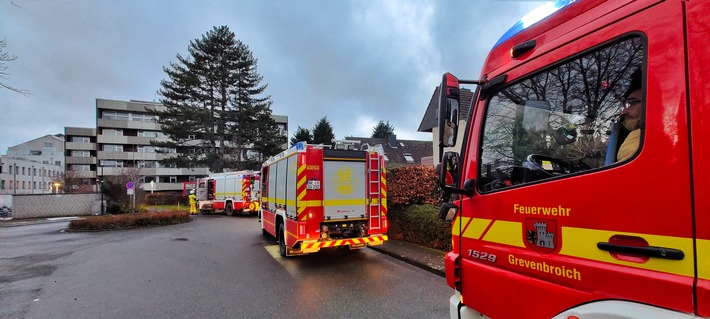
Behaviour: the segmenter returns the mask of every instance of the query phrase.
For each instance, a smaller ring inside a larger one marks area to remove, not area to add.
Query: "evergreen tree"
[[[298,126],[297,130],[295,131],[293,136],[290,140],[290,145],[292,146],[296,144],[297,142],[301,142],[312,143],[313,141],[313,137],[308,129]]]
[[[169,79],[160,81],[162,88],[158,91],[165,109],[152,111],[165,134],[169,137],[169,141],[152,141],[151,145],[177,150],[177,155],[160,162],[164,164],[175,164],[179,167],[207,167],[213,172],[222,172],[226,168],[241,169],[253,166],[255,162],[271,155],[286,142],[275,122],[271,117],[270,96],[261,97],[267,86],[259,84],[263,77],[256,72],[256,61],[247,45],[236,39],[227,26],[219,26],[209,31],[199,39],[192,40],[188,47],[189,57],[177,56],[177,62],[170,62],[170,66],[163,68]],[[246,154],[250,147],[257,152],[257,156]]]
[[[373,130],[371,138],[388,138],[388,136],[394,134],[394,128],[387,120],[386,124],[384,121],[380,120],[377,124],[377,125],[373,127]]]
[[[332,145],[335,136],[333,132],[333,128],[325,116],[321,118],[312,130],[313,140],[313,144],[319,144]]]

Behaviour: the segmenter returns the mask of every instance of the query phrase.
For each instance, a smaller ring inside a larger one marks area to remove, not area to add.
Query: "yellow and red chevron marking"
[[[306,220],[307,216],[305,210],[308,205],[304,205],[303,200],[305,198],[307,191],[307,186],[306,165],[299,165],[297,172],[297,185],[296,189],[297,199],[296,204],[297,208],[298,220],[302,221]]]
[[[321,241],[309,242],[304,242],[301,247],[303,253],[307,253],[316,252],[322,248],[326,248],[343,246],[348,245],[352,247],[363,247],[368,245],[371,246],[383,244],[388,239],[388,235],[381,235],[377,236],[373,236],[361,238],[342,239]]]
[[[386,183],[386,169],[384,165],[382,165],[382,170],[380,178],[380,187],[381,199],[382,215],[385,216],[387,211],[387,203],[386,196],[387,198]]]
[[[248,179],[244,178],[242,180],[241,186],[242,184],[242,199],[245,200],[246,200],[248,196],[247,195],[247,189],[248,185],[247,180]]]

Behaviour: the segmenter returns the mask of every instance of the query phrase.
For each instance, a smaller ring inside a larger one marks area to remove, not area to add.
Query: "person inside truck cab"
[[[635,154],[639,147],[641,133],[640,124],[643,99],[641,85],[641,72],[638,70],[632,74],[629,87],[624,95],[623,109],[620,113],[622,126],[630,132],[628,134],[619,148],[617,154],[617,163],[631,158]]]

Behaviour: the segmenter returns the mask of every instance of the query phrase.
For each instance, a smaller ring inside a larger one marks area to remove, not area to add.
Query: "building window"
[[[73,136],[70,141],[72,142],[79,143],[90,143],[90,139],[89,137],[77,136]]]
[[[170,176],[169,181],[171,183],[177,183],[177,176]]]
[[[0,189],[5,189],[5,180],[0,180]]]
[[[78,157],[90,157],[90,153],[89,151],[81,150],[75,150],[71,151],[71,156]]]
[[[22,189],[25,189],[25,181],[22,181]]]
[[[103,135],[108,136],[123,136],[123,130],[119,129],[103,129],[102,131]]]
[[[75,171],[90,171],[90,165],[71,165],[70,168],[70,170]]]
[[[61,163],[61,161],[55,161],[55,166],[62,166]]]
[[[113,152],[123,152],[123,145],[106,144],[102,145],[102,151]]]
[[[32,189],[37,189],[37,188],[36,185],[37,187],[37,182],[33,182]]]
[[[410,153],[404,153],[403,155],[405,159],[407,162],[408,163],[413,163],[415,162],[414,159]]]
[[[196,177],[194,176],[189,176],[188,180],[191,182],[194,182],[196,179]]]
[[[22,175],[26,175],[25,168],[26,167],[22,167]]]
[[[129,120],[129,114],[112,111],[105,111],[101,114],[103,119],[114,120],[122,120],[126,121]]]

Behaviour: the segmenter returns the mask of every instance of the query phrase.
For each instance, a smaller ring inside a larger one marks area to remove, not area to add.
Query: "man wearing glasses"
[[[635,154],[639,147],[640,141],[640,122],[642,106],[641,72],[638,70],[632,74],[629,88],[626,92],[624,102],[624,107],[620,114],[622,120],[621,124],[630,132],[624,140],[617,153],[617,163],[631,158]]]

